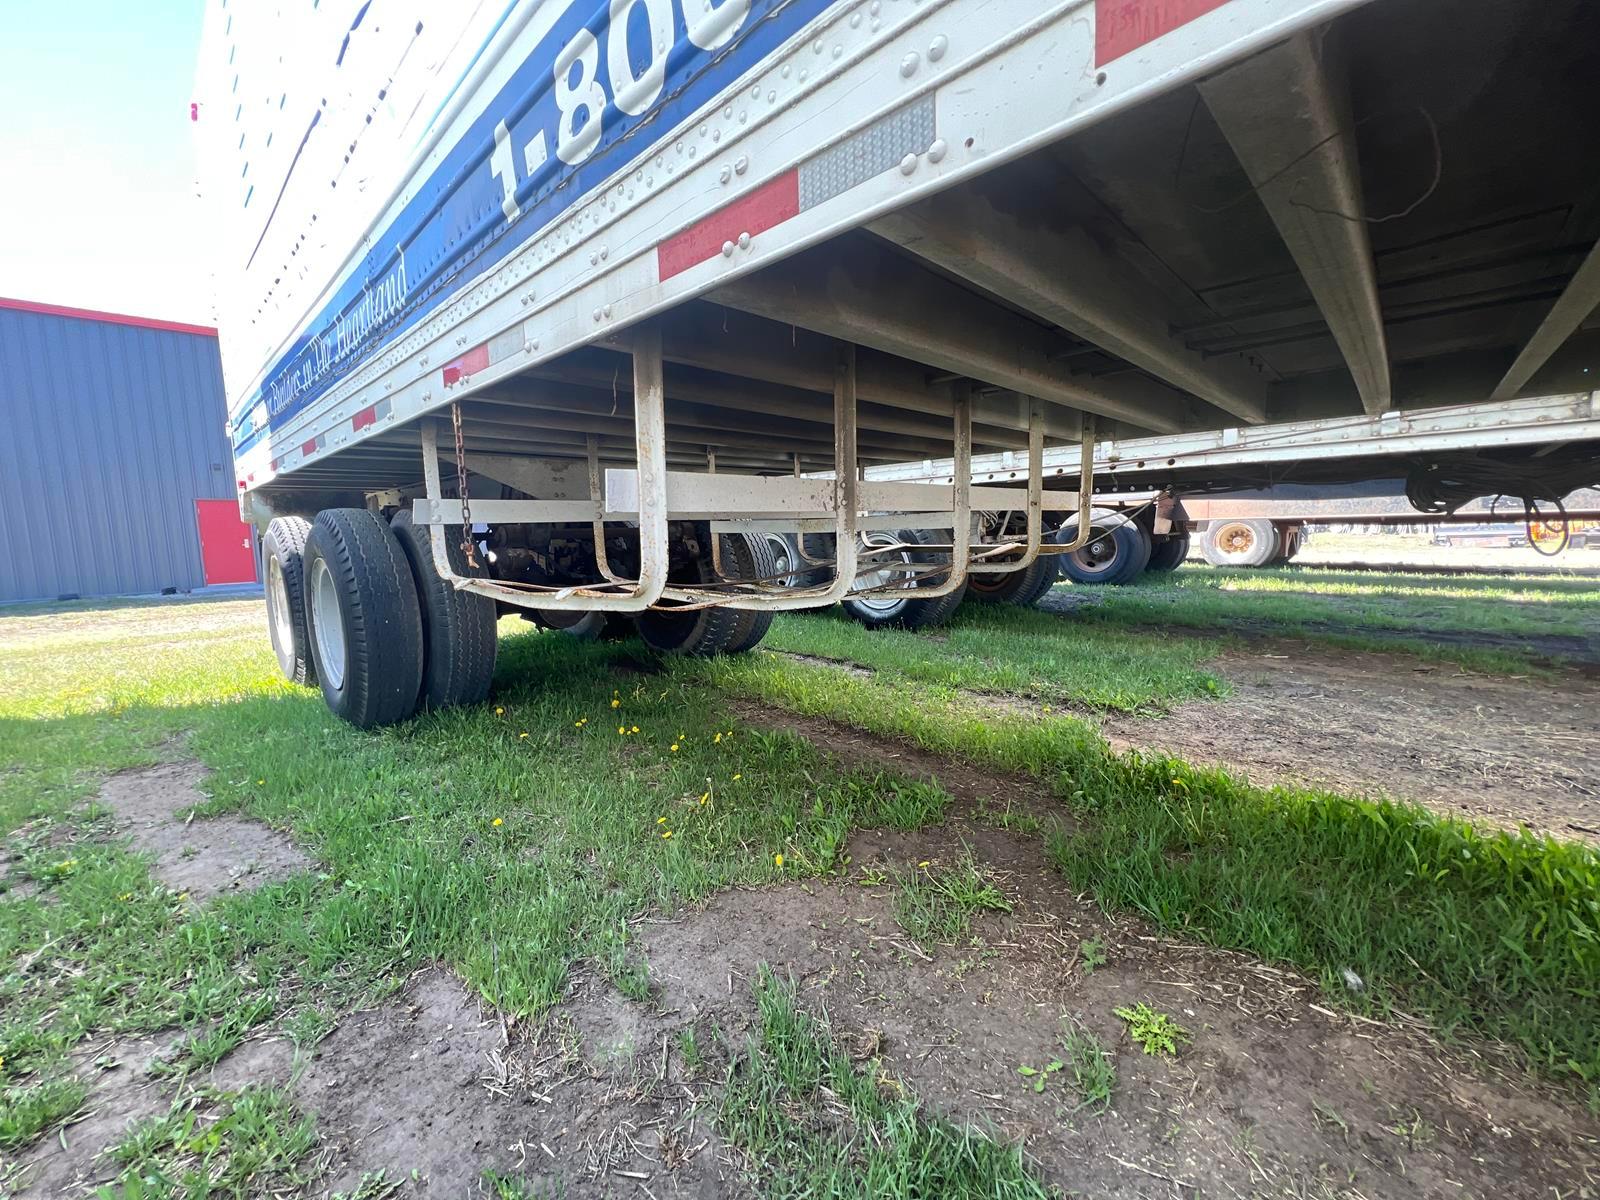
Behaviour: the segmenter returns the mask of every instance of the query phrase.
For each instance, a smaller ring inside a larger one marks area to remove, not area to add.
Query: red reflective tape
[[[698,223],[666,240],[658,246],[658,276],[664,281],[720,253],[725,243],[736,242],[743,233],[753,236],[799,214],[799,171],[792,171],[762,186]]]
[[[442,368],[443,382],[446,387],[451,386],[472,375],[486,369],[490,364],[488,345],[486,343],[475,348]]]
[[[357,412],[352,418],[352,426],[354,431],[358,431],[376,423],[377,418],[376,411],[377,406],[374,404]]]
[[[302,444],[301,450],[302,454],[308,456],[316,451],[317,447],[317,440],[314,438]]]
[[[1097,67],[1128,54],[1161,36],[1221,6],[1226,0],[1096,0],[1095,54]]]

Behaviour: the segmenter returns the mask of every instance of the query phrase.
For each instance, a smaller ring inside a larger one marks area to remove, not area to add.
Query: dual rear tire
[[[480,702],[488,693],[495,662],[495,613],[492,599],[451,589],[433,567],[430,529],[413,525],[405,513],[391,526],[377,514],[363,509],[330,509],[319,513],[314,523],[298,517],[275,517],[264,535],[269,629],[280,666],[293,682],[318,684],[331,711],[361,729],[401,722],[419,710]],[[451,550],[452,568],[460,572],[459,551]]]

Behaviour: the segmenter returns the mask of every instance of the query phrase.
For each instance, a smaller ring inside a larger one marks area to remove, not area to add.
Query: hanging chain
[[[461,507],[462,539],[460,545],[469,567],[476,570],[479,566],[472,537],[472,524],[465,458],[463,430],[459,402],[452,402],[451,410],[456,456],[457,484]]]

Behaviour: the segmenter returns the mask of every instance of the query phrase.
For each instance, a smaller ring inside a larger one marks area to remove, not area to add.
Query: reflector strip
[[[475,348],[459,358],[445,365],[442,369],[443,384],[447,387],[452,386],[464,379],[487,368],[490,364],[489,347],[486,343]]]
[[[1096,67],[1101,66],[1123,56],[1221,6],[1228,0],[1095,0]]]
[[[658,245],[658,276],[663,281],[723,252],[725,246],[736,246],[742,237],[754,237],[799,213],[799,171],[789,171]]]

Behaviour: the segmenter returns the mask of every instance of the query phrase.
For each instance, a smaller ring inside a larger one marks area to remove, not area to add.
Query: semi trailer
[[[1560,548],[1589,541],[1586,525],[1600,517],[1600,391],[1461,405],[1122,440],[1102,440],[1095,446],[1092,465],[1094,538],[1057,560],[1062,576],[1078,584],[1126,584],[1146,573],[1174,570],[1196,548],[1212,565],[1244,568],[1280,565],[1294,558],[1307,531],[1319,525],[1513,524],[1525,533],[1521,543]],[[1047,501],[1055,490],[1073,494],[1083,478],[1079,453],[1052,447],[1042,457]],[[953,462],[928,460],[868,468],[869,479],[951,483]],[[980,484],[1014,480],[1027,465],[1011,451],[973,457],[972,478]]]
[[[1095,447],[1102,442],[1581,391],[1597,338],[1590,319],[1600,288],[1600,185],[1584,147],[1600,121],[1600,13],[1584,0],[493,0],[445,6],[410,0],[334,0],[294,11],[213,0],[207,11],[196,106],[204,189],[214,216],[222,351],[241,510],[262,540],[271,638],[283,669],[362,727],[484,696],[493,666],[496,613],[512,608],[558,628],[624,621],[660,651],[731,654],[756,645],[775,611],[850,601],[907,623],[957,603],[967,588],[1022,590],[1092,538]],[[1068,536],[1046,527],[1045,453],[1060,446],[1079,457],[1078,488],[1051,496]],[[873,467],[946,457],[947,481],[875,479]],[[972,458],[999,452],[1023,464],[1005,480],[974,481]],[[785,534],[805,557],[779,565],[771,548]]]

